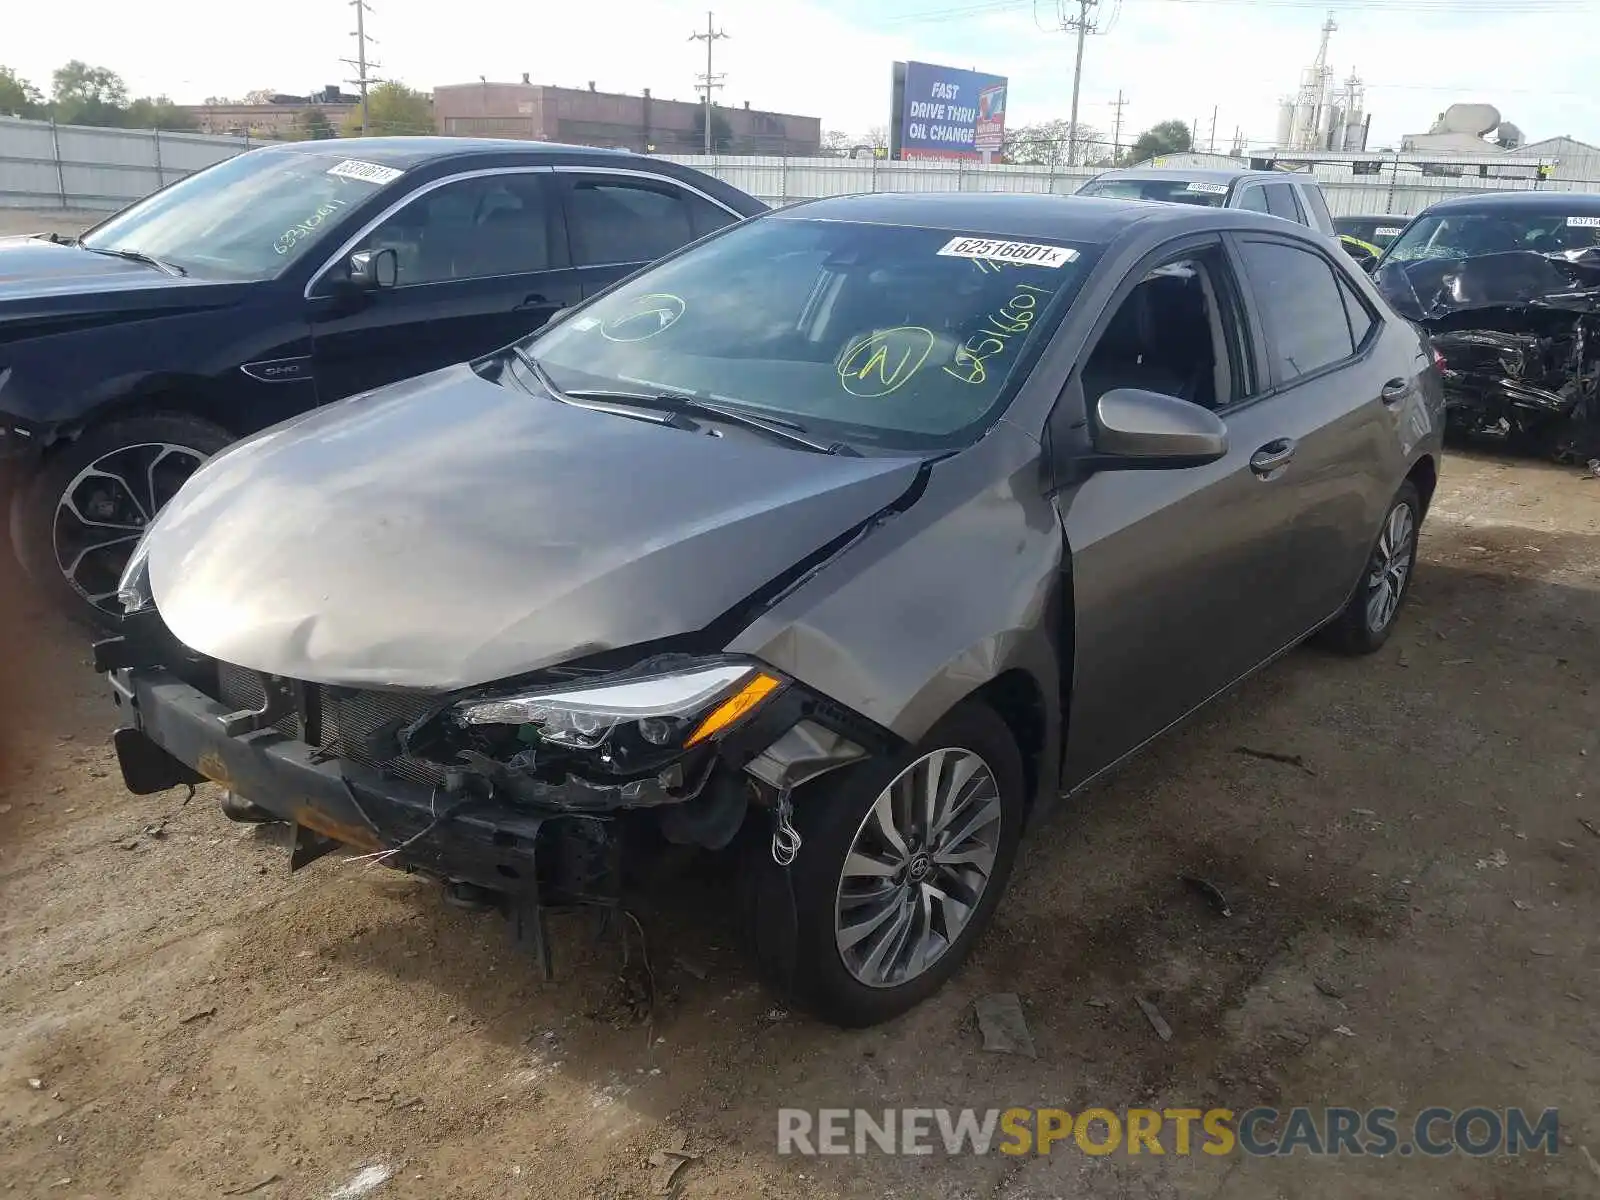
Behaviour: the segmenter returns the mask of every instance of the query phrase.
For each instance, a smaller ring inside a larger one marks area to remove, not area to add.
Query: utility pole
[[[1122,90],[1119,89],[1117,100],[1112,104],[1115,110],[1113,138],[1113,149],[1112,166],[1120,165],[1120,133],[1123,117],[1123,111],[1129,101],[1124,98]]]
[[[1074,70],[1067,157],[1067,167],[1073,166],[1078,135],[1079,104],[1082,68],[1087,35],[1098,31],[1089,16],[1100,0],[1058,0],[1058,21],[1063,31],[1076,34],[1076,56]],[[1075,6],[1077,10],[1074,15],[1071,10]]]
[[[713,48],[715,41],[730,37],[726,33],[715,29],[712,12],[708,10],[706,32],[692,34],[689,40],[706,42],[706,72],[700,76],[705,95],[704,152],[709,156],[713,151],[712,122],[712,103],[713,89],[723,86],[721,76],[713,74]]]
[[[1219,106],[1214,106],[1208,149],[1210,153],[1215,154],[1216,150],[1216,133],[1219,110]]]
[[[344,81],[359,87],[361,136],[368,136],[368,105],[369,69],[381,66],[379,62],[368,60],[367,47],[369,43],[376,44],[376,40],[365,34],[364,13],[372,10],[365,0],[348,0],[356,13],[356,28],[352,33],[357,39],[356,57],[352,59],[342,57],[341,61],[356,68],[358,77]]]

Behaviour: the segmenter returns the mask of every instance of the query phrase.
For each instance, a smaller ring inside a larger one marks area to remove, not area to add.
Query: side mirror
[[[1205,408],[1165,394],[1130,388],[1110,390],[1100,397],[1096,407],[1097,429],[1094,446],[1104,466],[1135,468],[1172,468],[1205,465],[1226,456],[1229,446],[1227,428],[1222,420]]]
[[[398,276],[398,253],[393,247],[376,250],[357,251],[349,260],[349,281],[358,291],[371,291],[396,287]]]

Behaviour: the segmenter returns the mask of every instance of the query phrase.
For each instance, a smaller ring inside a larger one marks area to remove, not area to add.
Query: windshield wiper
[[[860,453],[844,443],[826,443],[807,436],[804,425],[783,418],[759,416],[675,391],[637,392],[619,389],[585,389],[563,390],[556,386],[539,360],[514,343],[510,348],[517,357],[536,377],[544,388],[559,401],[585,406],[587,402],[611,402],[659,411],[678,418],[697,416],[742,427],[815,452],[856,457]]]
[[[640,411],[637,405],[610,404],[577,399],[558,388],[540,363],[518,344],[512,344],[506,348],[534,375],[537,382],[551,397],[564,404],[622,416],[655,424],[692,431],[698,428],[693,422],[679,413],[667,411]]]
[[[176,264],[170,263],[138,250],[91,246],[78,242],[81,248],[91,252],[117,257],[155,267],[167,274],[175,276],[187,276],[187,270]]]

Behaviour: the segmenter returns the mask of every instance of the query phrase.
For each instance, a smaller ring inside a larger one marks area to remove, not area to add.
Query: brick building
[[[308,96],[274,95],[268,103],[237,103],[182,105],[177,107],[194,117],[198,130],[203,133],[244,135],[267,139],[288,137],[296,130],[296,122],[311,109],[320,109],[337,131],[347,115],[358,107],[359,98],[330,86]]]
[[[683,154],[701,152],[704,144],[704,107],[701,103],[657,99],[647,90],[638,96],[581,89],[531,84],[525,75],[522,83],[483,82],[436,87],[433,94],[436,125],[441,134],[500,137]],[[713,107],[712,129],[716,150],[727,153],[802,156],[818,154],[821,142],[821,118],[751,110],[747,102],[742,108]]]

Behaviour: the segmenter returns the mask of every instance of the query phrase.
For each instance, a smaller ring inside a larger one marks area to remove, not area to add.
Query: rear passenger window
[[[1313,227],[1330,234],[1334,232],[1334,223],[1320,188],[1314,181],[1307,181],[1301,185],[1300,191],[1301,199],[1306,208],[1309,222]]]
[[[1343,274],[1337,273],[1337,280],[1348,318],[1354,347],[1358,349],[1363,345],[1376,323],[1376,319],[1358,294],[1353,284]]]
[[[1250,240],[1242,243],[1241,252],[1261,319],[1268,335],[1275,382],[1282,384],[1349,357],[1354,349],[1346,302],[1332,266],[1318,253],[1279,242]]]
[[[1245,210],[1263,213],[1269,213],[1264,189],[1257,185],[1251,185],[1242,189],[1237,207]]]
[[[1301,213],[1295,198],[1292,186],[1286,183],[1273,183],[1265,186],[1267,200],[1268,212],[1272,215],[1299,223],[1304,223]]]
[[[698,196],[669,183],[597,176],[574,179],[568,203],[569,236],[574,265],[583,266],[650,262],[707,233],[735,221],[734,215]]]

